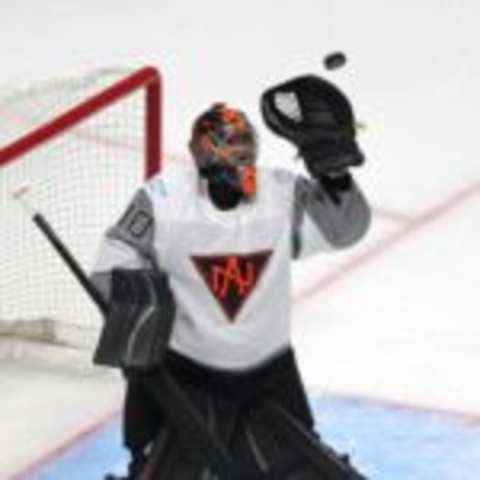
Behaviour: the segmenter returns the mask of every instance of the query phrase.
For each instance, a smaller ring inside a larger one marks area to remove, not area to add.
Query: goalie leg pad
[[[166,364],[200,421],[196,427],[192,426],[191,418],[181,420],[182,412],[168,407],[169,414],[149,458],[150,474],[145,479],[154,480],[163,478],[189,480],[207,479],[294,480],[365,480],[362,476],[341,456],[325,445],[315,433],[304,401],[292,351],[287,351],[267,365],[246,374],[231,374],[215,371],[199,366],[177,354],[168,354]],[[158,391],[156,397],[160,407],[166,407],[165,400],[178,406],[178,398],[168,394],[168,382],[162,384],[161,377],[152,376],[152,386]],[[204,451],[208,437],[199,434],[199,427],[205,430],[214,441],[209,443],[213,449],[219,447],[226,456],[220,471],[218,459]],[[283,398],[279,385],[283,385]],[[167,443],[166,436],[165,431],[169,431]],[[291,396],[291,391],[297,391]]]
[[[158,433],[165,423],[165,416],[159,407],[150,391],[147,387],[144,382],[134,379],[130,379],[127,383],[127,387],[123,412],[123,432],[124,444],[132,453],[141,451],[145,451],[146,447],[153,441]]]
[[[147,463],[137,480],[154,480],[158,479],[179,480],[197,480],[203,478],[202,474],[205,470],[204,466],[190,457],[181,444],[178,436],[174,430],[169,426],[165,426],[160,433],[157,438],[148,459]]]
[[[247,419],[247,424],[253,435],[266,464],[269,465],[268,472],[269,477],[282,480],[367,480],[349,464],[348,457],[339,455],[331,448],[321,441],[320,437],[302,423],[279,404],[267,398],[264,403],[252,412]]]

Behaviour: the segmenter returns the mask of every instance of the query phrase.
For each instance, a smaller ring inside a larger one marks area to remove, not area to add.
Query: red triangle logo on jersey
[[[233,321],[246,301],[254,290],[273,251],[268,250],[245,255],[235,254],[220,256],[191,256],[196,268],[206,283],[210,291],[216,299],[229,319]]]

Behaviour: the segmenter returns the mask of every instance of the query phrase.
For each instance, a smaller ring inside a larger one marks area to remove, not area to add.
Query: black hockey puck
[[[333,52],[325,56],[323,61],[324,65],[327,70],[333,70],[338,69],[342,67],[346,64],[347,60],[346,54],[340,51],[336,51],[338,52]]]

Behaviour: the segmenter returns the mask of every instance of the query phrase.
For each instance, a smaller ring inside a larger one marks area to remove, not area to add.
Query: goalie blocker
[[[123,368],[126,372],[133,371],[148,371],[161,366],[170,338],[175,311],[175,303],[165,274],[148,270],[138,270],[116,269],[112,271],[111,286],[111,294],[109,307],[105,315],[105,321],[94,356],[94,362],[100,365]]]

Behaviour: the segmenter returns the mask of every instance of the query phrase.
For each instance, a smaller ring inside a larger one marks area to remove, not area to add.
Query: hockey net
[[[152,66],[133,71],[118,69],[97,71],[78,78],[58,79],[22,87],[0,89],[0,356],[23,354],[19,339],[91,350],[98,334],[102,319],[97,309],[30,219],[13,199],[10,193],[28,184],[30,202],[44,215],[86,271],[92,268],[102,234],[117,218],[140,183],[159,169],[161,156],[160,133],[161,87],[159,74]]]

